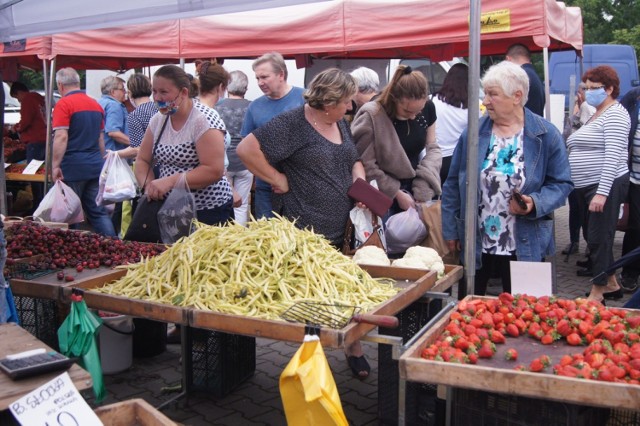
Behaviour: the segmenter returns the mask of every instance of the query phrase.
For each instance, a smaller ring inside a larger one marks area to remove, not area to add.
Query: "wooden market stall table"
[[[45,174],[34,174],[12,173],[5,173],[5,177],[7,181],[12,181],[33,182],[44,183],[45,179]]]
[[[73,288],[83,290],[85,303],[91,308],[163,322],[171,322],[182,325],[182,353],[183,391],[181,395],[189,393],[189,382],[187,378],[191,367],[191,352],[185,343],[190,328],[205,329],[237,335],[267,338],[281,341],[302,342],[306,331],[305,324],[288,322],[281,320],[268,320],[245,316],[226,314],[189,308],[101,293],[94,290],[125,275],[126,270],[101,268],[97,270],[85,270],[77,275],[72,282],[58,281],[55,273],[30,280],[12,280],[12,288],[15,294],[37,297],[57,298],[61,301],[68,301]],[[426,295],[443,292],[458,282],[462,277],[463,271],[461,266],[445,265],[445,276],[437,280],[436,272],[407,268],[376,266],[362,266],[374,277],[385,277],[395,279],[397,287],[401,289],[396,295],[367,313],[381,315],[400,315],[407,307],[420,304]],[[359,339],[370,340],[384,346],[402,344],[402,338],[395,336],[381,336],[374,333],[375,325],[353,322],[341,329],[321,328],[320,339],[323,346],[329,348],[342,348]],[[397,361],[393,366],[386,369],[398,376]],[[387,383],[379,383],[385,387],[385,392],[398,393],[388,389]],[[407,334],[406,330],[400,334]]]
[[[618,409],[640,410],[640,386],[636,385],[566,377],[547,373],[538,373],[514,370],[514,362],[505,360],[506,348],[515,348],[519,354],[517,364],[528,365],[533,358],[549,353],[556,364],[562,355],[576,353],[576,346],[570,346],[561,340],[551,345],[542,345],[536,340],[525,335],[518,338],[508,340],[508,344],[498,345],[496,354],[489,360],[479,359],[477,365],[428,360],[421,357],[422,350],[436,341],[450,321],[452,309],[433,324],[428,324],[422,332],[400,358],[400,377],[404,380],[418,383],[442,385],[461,390],[469,390],[504,394],[506,398],[515,396],[524,398],[531,403],[549,401],[571,405],[562,408],[571,414],[570,408],[581,408],[598,407]],[[583,410],[572,410],[587,418],[582,418],[577,424],[590,424],[597,412],[590,412]],[[512,407],[513,412],[525,411],[526,407]],[[477,410],[475,419],[480,422],[482,410]],[[483,297],[468,296],[464,301]],[[544,418],[543,413],[538,412],[537,417]],[[477,396],[478,392],[468,392]],[[578,347],[580,353],[583,347]]]
[[[15,323],[9,323],[5,324],[0,324],[0,360],[8,355],[35,349],[44,348],[49,351],[52,349]],[[0,373],[0,410],[6,410],[11,403],[62,373],[59,371],[13,381],[7,374]],[[76,364],[73,364],[68,371],[70,378],[78,390],[84,390],[92,387],[92,380],[90,374]]]

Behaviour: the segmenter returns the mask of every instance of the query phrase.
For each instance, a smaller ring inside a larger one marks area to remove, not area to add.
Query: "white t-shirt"
[[[466,109],[455,107],[439,99],[436,94],[431,100],[435,106],[437,118],[436,129],[436,140],[441,150],[443,157],[453,156],[453,152],[458,142],[459,137],[462,132],[468,125],[468,110]]]

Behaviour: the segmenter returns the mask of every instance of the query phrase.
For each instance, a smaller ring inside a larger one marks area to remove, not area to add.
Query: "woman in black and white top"
[[[613,67],[604,65],[590,69],[583,75],[582,80],[586,85],[585,94],[587,103],[597,108],[595,114],[578,130],[571,135],[567,141],[572,178],[578,197],[580,208],[584,213],[587,226],[587,239],[590,255],[586,265],[595,278],[588,298],[601,301],[606,295],[611,296],[620,290],[614,274],[597,276],[614,261],[612,249],[619,208],[627,193],[629,181],[627,145],[627,137],[630,126],[630,119],[628,113],[615,99],[619,94],[619,79]],[[590,271],[577,271],[581,275],[586,275]]]

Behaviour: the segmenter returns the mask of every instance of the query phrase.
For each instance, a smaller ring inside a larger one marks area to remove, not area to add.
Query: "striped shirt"
[[[592,185],[598,184],[596,193],[607,197],[614,180],[628,172],[627,157],[628,136],[630,128],[630,118],[625,108],[618,103],[614,103],[596,118],[588,122],[570,136],[567,141],[572,180],[576,188],[581,188]]]
[[[640,184],[640,125],[638,125],[635,132],[633,141],[632,152],[632,167],[630,177],[630,181],[636,185]],[[638,116],[638,121],[640,124],[640,109],[636,107]]]

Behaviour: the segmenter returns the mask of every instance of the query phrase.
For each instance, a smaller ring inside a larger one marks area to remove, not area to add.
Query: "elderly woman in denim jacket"
[[[551,213],[563,204],[573,187],[565,145],[560,132],[549,122],[525,108],[529,86],[528,76],[520,67],[508,62],[503,62],[491,67],[482,79],[485,96],[483,102],[488,111],[479,124],[478,163],[470,171],[478,174],[478,206],[472,206],[478,213],[476,237],[476,269],[475,294],[484,295],[487,283],[493,270],[501,271],[503,291],[511,292],[509,261],[513,260],[528,261],[543,261],[546,256],[555,254]],[[442,215],[443,235],[450,249],[461,249],[460,241],[464,241],[464,219],[467,206],[466,194],[468,133],[465,129],[453,155],[451,166],[442,194]],[[513,196],[516,192],[520,194],[525,205],[520,206]]]

